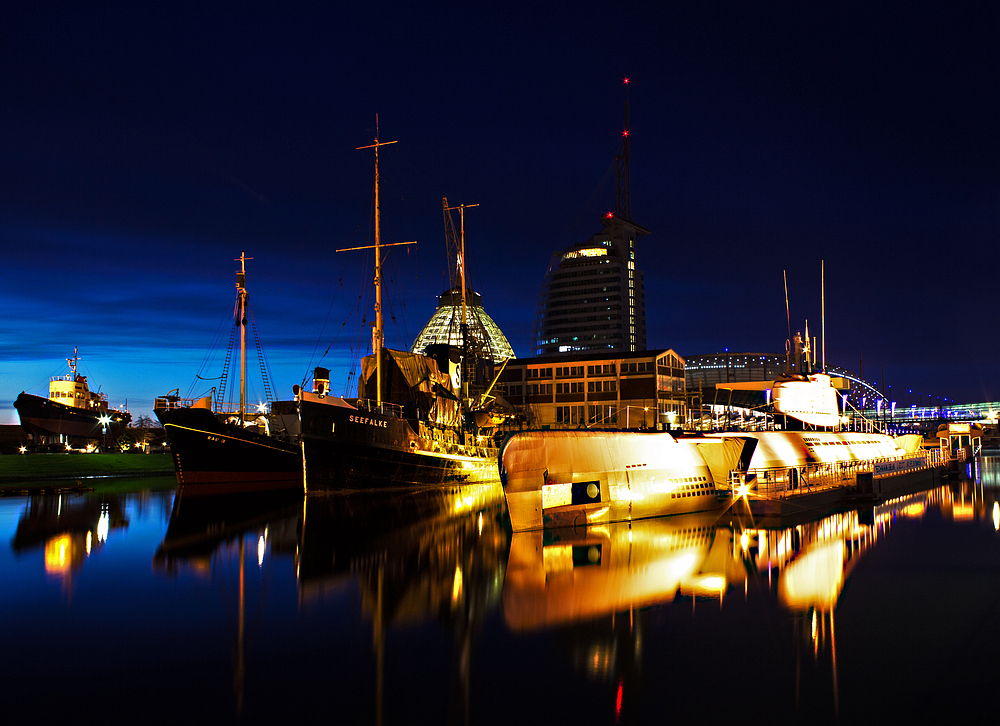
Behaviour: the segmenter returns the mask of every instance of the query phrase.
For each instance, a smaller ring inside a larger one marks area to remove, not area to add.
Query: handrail
[[[765,499],[782,498],[799,493],[812,492],[854,485],[859,473],[870,473],[879,477],[907,473],[922,468],[937,466],[942,462],[938,451],[929,450],[919,454],[897,457],[885,457],[862,461],[847,461],[809,464],[801,467],[781,467],[751,468],[747,473],[756,477],[756,484],[751,490],[756,498]],[[894,471],[875,473],[878,464],[893,464]]]
[[[379,402],[372,399],[357,399],[356,404],[358,409],[374,413],[379,413],[396,418],[404,418],[403,413],[403,408],[401,405],[384,401]]]

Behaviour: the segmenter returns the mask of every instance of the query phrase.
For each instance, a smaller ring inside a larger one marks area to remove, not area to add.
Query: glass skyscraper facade
[[[610,214],[601,220],[605,229],[586,241],[554,254],[546,273],[539,299],[534,328],[535,355],[571,354],[589,351],[609,351],[632,352],[646,350],[646,329],[643,275],[636,265],[635,242],[649,231],[633,223]]]

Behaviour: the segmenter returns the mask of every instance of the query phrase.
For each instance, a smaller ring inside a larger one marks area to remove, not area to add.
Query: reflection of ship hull
[[[42,546],[48,541],[61,535],[70,535],[84,541],[88,534],[92,535],[101,529],[101,518],[106,519],[108,529],[126,528],[128,524],[123,500],[118,495],[106,496],[87,495],[82,497],[54,497],[41,495],[30,497],[11,544],[13,550],[18,553]]]
[[[100,417],[106,415],[110,420],[107,426],[107,437],[116,440],[131,419],[129,414],[112,410],[84,409],[70,406],[45,398],[21,392],[13,404],[18,411],[22,428],[37,437],[58,436],[98,439],[105,434]]]
[[[717,539],[716,515],[707,513],[647,519],[633,522],[543,531],[513,533],[503,591],[503,613],[508,626],[517,632],[567,624],[624,611],[672,601],[677,593],[721,595],[725,588],[724,557],[717,562],[708,556]],[[719,546],[727,552],[732,540],[727,536],[719,539]]]
[[[299,401],[306,486],[307,491],[373,489],[404,485],[435,487],[498,481],[495,449],[428,439],[416,434],[407,419],[361,410],[350,406],[304,400]]]
[[[718,509],[729,493],[732,474],[746,471],[755,442],[743,438],[715,439],[702,438],[676,439],[668,433],[612,431],[547,431],[517,432],[506,441],[501,452],[501,474],[513,531],[547,527],[588,525]]]
[[[462,572],[458,575],[468,588],[473,578],[494,584],[503,581],[501,560],[507,549],[507,532],[501,525],[502,493],[499,483],[430,488],[425,487],[331,493],[306,497],[299,557],[299,582],[303,598],[312,599],[340,589],[351,579],[361,577],[366,589],[377,572],[398,583],[384,591],[393,600],[399,592],[425,589],[429,578],[439,584],[407,600],[410,606],[423,602],[422,597],[451,597],[455,589],[456,561]],[[477,553],[473,559],[485,556],[489,573],[480,577],[469,561],[462,562],[471,549]],[[436,613],[440,608],[436,602],[430,609]]]
[[[222,497],[204,496],[190,497],[181,492],[176,495],[166,533],[153,558],[154,567],[174,571],[184,564],[196,562],[207,558],[225,541],[236,540],[257,528],[270,530],[269,539],[278,539],[283,532],[290,531],[293,536],[282,538],[290,541],[293,552],[297,543],[296,529],[301,520],[303,506],[301,493],[292,491],[228,495]]]
[[[302,490],[301,452],[297,444],[221,421],[211,410],[202,408],[167,408],[154,411],[163,425],[173,454],[178,483],[187,495],[278,490]]]

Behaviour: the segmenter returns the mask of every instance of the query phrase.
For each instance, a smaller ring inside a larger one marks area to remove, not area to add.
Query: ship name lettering
[[[349,415],[349,421],[372,426],[387,428],[387,421],[380,421],[365,417],[354,415]]]

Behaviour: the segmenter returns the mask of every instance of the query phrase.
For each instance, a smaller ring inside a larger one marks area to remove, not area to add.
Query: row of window
[[[542,309],[553,315],[573,315],[599,311],[608,309],[613,310],[619,310],[623,307],[620,302],[620,296],[610,296],[602,299],[579,299],[575,298],[558,300],[554,300]],[[568,307],[572,305],[585,305],[591,307]]]
[[[637,362],[623,362],[621,366],[621,373],[636,373],[653,372],[655,367],[654,361],[639,361]]]
[[[553,369],[549,366],[544,368],[527,368],[525,376],[527,379],[540,378],[551,378]]]
[[[620,370],[621,374],[638,373],[651,373],[655,372],[662,376],[683,377],[683,368],[674,356],[667,356],[672,362],[676,362],[677,368],[661,365],[657,366],[653,361],[630,361],[622,362]],[[526,368],[525,373],[525,379],[552,379],[554,369],[556,377],[582,377],[584,373],[584,366],[567,366]],[[613,363],[606,364],[594,364],[586,366],[586,373],[588,377],[603,376],[615,376],[618,371],[617,364]]]
[[[560,295],[561,298],[566,294],[582,295],[615,292],[621,292],[621,285],[609,285],[607,286],[596,287],[576,290],[570,290]],[[550,285],[548,293],[550,297],[554,290],[563,290],[587,283],[592,281],[582,281],[573,283],[562,283]]]
[[[613,393],[617,391],[617,382],[613,379],[608,380],[588,381],[586,390],[590,393]],[[584,382],[572,382],[568,383],[556,383],[556,394],[584,393]],[[553,384],[549,383],[543,384],[528,384],[524,387],[528,395],[551,395],[553,390]]]
[[[618,406],[587,405],[589,406],[556,406],[556,423],[567,425],[579,425],[583,424],[598,425],[604,425],[617,424],[618,414]],[[584,417],[586,409],[586,419]]]

